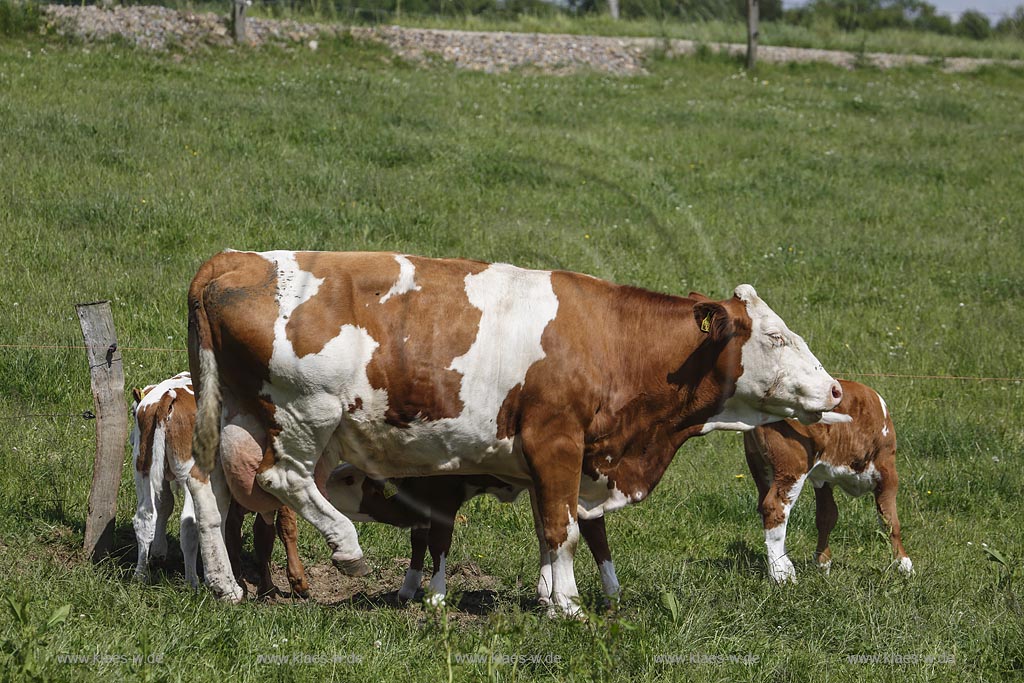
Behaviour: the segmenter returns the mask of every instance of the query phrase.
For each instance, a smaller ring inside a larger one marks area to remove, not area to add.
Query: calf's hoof
[[[439,608],[444,606],[446,597],[444,593],[430,593],[424,597],[424,604],[429,607],[434,608]]]
[[[371,573],[371,567],[362,557],[354,559],[346,560],[332,559],[332,562],[339,571],[348,576],[359,577],[365,576]]]
[[[904,556],[904,557],[900,559],[897,566],[899,571],[905,576],[913,576],[915,572],[912,561],[909,557]]]

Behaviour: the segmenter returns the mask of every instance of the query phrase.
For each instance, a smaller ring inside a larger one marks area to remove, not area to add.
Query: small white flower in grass
[[[983,542],[982,541],[981,545],[983,548],[987,548],[988,547],[987,543]]]
[[[375,640],[373,644],[374,648],[379,650],[382,646],[382,641],[380,640]]]
[[[968,546],[972,546],[973,544],[972,542],[968,541],[967,544]]]
[[[308,44],[309,49],[315,52],[318,48],[318,41],[316,40],[310,40]]]

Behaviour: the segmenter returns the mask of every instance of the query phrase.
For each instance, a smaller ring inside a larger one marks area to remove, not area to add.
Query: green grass
[[[643,77],[490,75],[404,65],[379,48],[330,40],[318,50],[212,51],[180,61],[116,46],[64,47],[34,38],[0,43],[0,211],[4,264],[0,272],[0,344],[78,344],[80,337],[72,303],[110,297],[122,346],[184,348],[184,289],[200,262],[222,248],[389,249],[577,270],[662,291],[728,295],[734,285],[750,281],[839,377],[870,373],[1024,377],[1024,179],[1022,174],[1024,75],[1004,68],[952,76],[931,68],[847,72],[822,66],[762,67],[754,80],[725,59],[654,61]],[[0,358],[0,594],[29,597],[35,625],[64,603],[72,605],[69,619],[37,638],[0,615],[0,643],[37,654],[42,676],[57,680],[444,680],[447,651],[558,655],[559,663],[495,666],[497,679],[631,680],[1016,680],[1024,667],[1024,630],[1019,589],[1024,503],[1022,385],[878,377],[868,381],[887,397],[900,437],[900,515],[918,576],[905,581],[894,572],[869,499],[841,499],[831,578],[813,570],[813,496],[798,503],[788,538],[801,583],[781,589],[768,584],[753,490],[737,435],[717,434],[687,443],[650,500],[609,517],[609,531],[625,592],[618,615],[579,623],[545,619],[531,608],[537,567],[529,510],[478,499],[467,506],[452,549],[455,568],[474,563],[498,582],[494,607],[480,616],[455,609],[448,634],[422,610],[339,605],[221,605],[174,582],[141,587],[114,561],[95,568],[74,554],[82,539],[92,455],[93,424],[71,417],[16,419],[26,413],[74,414],[92,406],[82,351],[3,347]],[[184,353],[126,350],[123,355],[130,385],[152,382],[185,368]],[[397,582],[394,560],[408,551],[404,532],[363,525],[360,536],[371,561]],[[271,667],[254,661],[264,653],[361,656],[360,664]],[[845,657],[862,654],[953,657],[952,664],[850,665]],[[162,655],[162,663],[59,664],[57,654]],[[658,664],[655,655],[756,655],[757,664]],[[127,466],[119,503],[118,540],[130,546],[134,494]],[[588,553],[581,549],[577,571],[584,600],[596,604],[600,587]],[[309,563],[327,559],[325,544],[304,524],[300,546]],[[456,680],[485,678],[483,665],[454,665]],[[982,550],[984,543],[1006,555],[1012,576]],[[662,605],[674,594],[675,616]]]

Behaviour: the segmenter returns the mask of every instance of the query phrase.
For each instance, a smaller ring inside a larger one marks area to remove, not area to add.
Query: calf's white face
[[[801,337],[789,329],[781,318],[761,299],[751,285],[739,285],[733,294],[745,304],[751,323],[751,335],[741,349],[742,373],[737,381],[734,395],[727,400],[723,411],[706,429],[748,429],[783,418],[795,418],[806,424],[820,422],[823,414],[838,406],[842,398],[842,389],[839,383],[827,373]],[[826,415],[833,422],[834,415]]]

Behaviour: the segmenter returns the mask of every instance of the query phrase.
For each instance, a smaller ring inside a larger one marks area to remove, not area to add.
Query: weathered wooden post
[[[127,410],[124,393],[124,377],[122,359],[118,346],[109,300],[75,305],[80,322],[89,366],[96,420],[96,449],[86,525],[84,549],[95,563],[109,553],[113,543],[117,498],[124,458],[127,433]]]
[[[757,46],[759,35],[759,0],[747,0],[747,43],[746,66],[747,70],[753,70],[756,65],[756,58]]]
[[[246,23],[245,16],[246,0],[232,0],[232,7],[231,20],[233,33],[233,37],[236,43],[242,43],[246,41]]]

